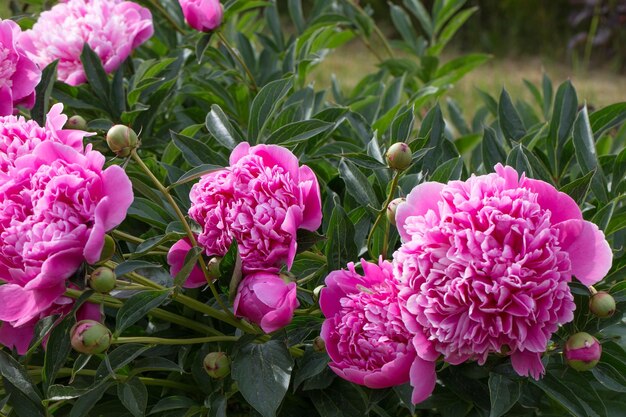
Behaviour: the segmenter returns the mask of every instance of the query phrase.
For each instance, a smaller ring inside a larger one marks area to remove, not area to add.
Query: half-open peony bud
[[[599,361],[601,356],[602,348],[597,339],[589,334],[584,332],[580,332],[571,336],[567,341],[564,348],[564,355],[567,362],[570,367],[578,371],[586,371],[592,369]]]
[[[83,320],[76,323],[72,328],[70,332],[71,336],[71,346],[78,352],[86,354],[96,354],[105,352],[110,347],[112,335],[108,328],[99,322],[92,320]]]

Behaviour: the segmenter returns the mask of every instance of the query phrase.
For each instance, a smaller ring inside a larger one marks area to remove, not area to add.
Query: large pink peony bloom
[[[12,126],[21,133],[14,136],[15,147],[6,147],[0,151],[8,168],[0,179],[0,279],[6,283],[0,286],[0,321],[8,322],[14,327],[19,327],[31,321],[52,306],[65,291],[66,281],[84,261],[91,263],[98,261],[104,244],[104,234],[122,222],[133,199],[131,183],[122,168],[114,165],[103,171],[104,156],[88,147],[84,152],[77,150],[74,133],[63,131],[49,131],[60,119],[56,108],[51,111],[50,124],[40,131],[25,121],[23,128],[38,136],[25,141],[18,126]]]
[[[244,272],[248,273],[255,270],[276,271],[285,263],[290,268],[297,250],[297,229],[315,231],[321,224],[321,201],[319,185],[313,171],[307,166],[299,167],[298,160],[289,150],[275,145],[259,145],[252,147],[247,143],[241,143],[233,151],[230,158],[230,167],[204,176],[192,189],[190,196],[192,204],[188,214],[203,228],[197,240],[208,255],[225,255],[233,239],[237,241]],[[172,265],[177,255],[185,257],[186,251],[178,250],[168,258]]]
[[[392,263],[381,261],[378,265],[362,261],[364,276],[358,274],[353,263],[348,264],[348,270],[332,271],[325,280],[326,287],[322,289],[320,297],[320,307],[326,319],[323,324],[321,334],[331,361],[329,365],[333,371],[346,380],[372,388],[384,388],[406,383],[410,380],[414,388],[412,399],[414,403],[419,403],[431,395],[436,381],[434,360],[427,361],[417,357],[411,342],[412,336],[402,321],[397,288],[394,280]]]
[[[0,20],[0,116],[15,114],[17,105],[21,105],[27,108],[32,108],[35,101],[35,88],[41,78],[41,71],[33,61],[27,57],[26,53],[21,46],[17,42],[20,35],[22,33],[20,27],[12,20]]]
[[[396,219],[403,243],[394,256],[395,274],[401,283],[400,297],[404,305],[403,318],[409,330],[415,333],[414,343],[418,356],[430,361],[442,354],[447,361],[455,365],[472,358],[483,364],[491,352],[510,352],[513,367],[520,374],[539,378],[545,370],[540,359],[551,336],[561,324],[571,321],[575,307],[568,285],[573,275],[585,285],[591,285],[602,279],[611,267],[612,252],[601,231],[593,224],[582,219],[581,211],[572,199],[545,182],[518,176],[514,168],[497,165],[495,173],[446,184],[424,183],[414,188],[405,202],[398,207]]]
[[[152,18],[149,10],[133,2],[120,0],[70,0],[56,4],[48,11],[43,12],[31,30],[24,31],[19,41],[28,54],[41,68],[58,59],[58,79],[70,85],[78,85],[87,81],[80,58],[84,44],[88,44],[100,58],[106,72],[111,73],[118,68],[134,49],[151,37],[153,33]]]
[[[185,19],[190,26],[198,31],[207,32],[213,31],[219,27],[222,21],[223,15],[223,8],[219,0],[179,0]]]
[[[297,299],[297,290],[295,281],[287,283],[276,273],[256,272],[245,277],[239,286],[237,295],[234,301],[234,314],[239,317],[244,317],[257,324],[268,334],[289,324],[292,320],[295,309],[300,305]]]

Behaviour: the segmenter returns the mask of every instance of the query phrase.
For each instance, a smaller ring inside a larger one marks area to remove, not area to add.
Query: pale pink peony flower
[[[257,272],[245,277],[239,286],[237,295],[234,301],[234,314],[239,317],[244,317],[257,324],[268,334],[289,324],[292,320],[295,309],[300,305],[297,299],[297,290],[295,282],[286,283],[277,273]]]
[[[116,0],[70,0],[57,4],[48,11],[42,13],[32,29],[24,32],[19,41],[30,57],[42,68],[58,59],[58,79],[72,86],[84,83],[86,79],[80,56],[86,42],[99,57],[106,72],[111,73],[119,67],[135,48],[150,38],[154,32],[151,13],[148,9],[130,1]]]
[[[395,274],[400,283],[400,298],[403,305],[403,318],[409,330],[415,333],[414,344],[418,355],[426,360],[433,360],[441,354],[446,361],[455,365],[473,358],[483,365],[491,352],[510,353],[513,366],[517,373],[539,378],[544,371],[541,358],[549,340],[559,326],[572,320],[575,307],[568,285],[573,275],[585,285],[591,285],[602,279],[611,267],[612,252],[602,232],[593,224],[583,220],[580,209],[572,199],[545,182],[518,176],[514,169],[497,164],[496,173],[443,184],[428,182],[415,187],[398,209],[396,218],[403,245],[394,255]]]
[[[0,321],[8,322],[14,327],[19,327],[31,321],[52,306],[65,291],[66,281],[77,269],[83,261],[94,263],[98,261],[104,244],[104,234],[122,222],[133,199],[132,184],[121,167],[112,166],[103,171],[104,156],[88,147],[84,152],[76,150],[77,138],[67,131],[50,131],[62,118],[56,113],[60,108],[51,110],[50,122],[42,132],[31,125],[23,127],[37,134],[30,142],[16,134],[16,146],[0,149],[8,170],[0,180],[0,271],[0,279],[6,283],[0,286]],[[21,132],[14,120],[9,120],[15,131]]]
[[[259,145],[252,147],[247,143],[241,143],[233,151],[230,158],[230,167],[204,176],[192,189],[190,194],[191,204],[189,216],[200,225],[202,230],[198,237],[198,242],[209,256],[225,254],[234,238],[237,242],[244,272],[248,273],[257,270],[278,271],[284,263],[290,268],[297,251],[297,229],[316,230],[321,224],[321,201],[319,185],[313,171],[307,166],[299,166],[298,159],[287,149],[274,145]],[[185,256],[186,251],[178,250],[167,257],[170,264],[176,263],[176,257]]]
[[[25,354],[29,347],[34,336],[34,331],[37,324],[40,319],[48,316],[57,315],[65,316],[70,313],[74,305],[74,300],[63,296],[57,299],[47,310],[41,313],[39,317],[34,318],[27,323],[19,327],[14,327],[8,322],[0,322],[0,345],[3,345],[10,349],[15,349],[19,355]],[[100,306],[93,303],[84,303],[76,312],[76,318],[78,321],[83,320],[101,320]],[[47,337],[44,341],[44,348],[47,342]]]
[[[223,8],[219,0],[179,0],[186,22],[194,29],[203,32],[210,32],[218,28],[222,22],[223,14]]]
[[[12,20],[0,20],[0,116],[9,115],[16,113],[16,107],[20,105],[30,109],[33,107],[35,100],[35,89],[41,78],[41,70],[26,54],[22,46],[18,44],[18,39],[22,32],[19,26]]]
[[[320,307],[326,319],[322,325],[321,334],[332,362],[328,364],[334,372],[346,380],[372,388],[379,389],[403,384],[410,381],[414,388],[412,399],[414,403],[419,403],[429,397],[436,384],[435,365],[433,360],[424,360],[417,356],[411,342],[412,337],[402,320],[396,285],[393,275],[393,267],[390,262],[381,260],[378,265],[363,260],[361,264],[364,271],[364,276],[358,274],[353,263],[348,264],[348,270],[333,271],[325,278],[326,287],[321,290],[320,299]]]

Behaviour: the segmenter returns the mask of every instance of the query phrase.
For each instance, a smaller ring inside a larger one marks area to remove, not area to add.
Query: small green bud
[[[99,267],[92,272],[88,279],[88,283],[91,288],[95,291],[102,294],[108,293],[115,288],[116,282],[116,276],[115,272],[111,269],[107,267]]]
[[[212,258],[208,261],[207,267],[208,273],[210,278],[214,279],[218,279],[219,278],[221,274],[220,269],[220,265],[222,258],[217,256]]]
[[[86,120],[82,117],[78,115],[73,115],[75,116],[70,117],[67,122],[66,121],[65,127],[69,129],[82,130],[86,130],[87,128],[87,124]]]
[[[601,356],[602,348],[597,339],[589,334],[584,332],[580,332],[571,336],[567,341],[564,348],[564,354],[567,364],[572,368],[578,371],[586,371],[594,368],[599,361]]]
[[[228,356],[223,352],[211,352],[205,356],[203,361],[204,367],[206,371],[209,376],[216,379],[220,379],[226,376],[230,373],[230,360]]]
[[[616,304],[615,300],[608,292],[601,291],[592,295],[589,302],[589,310],[596,316],[600,318],[608,318],[612,316],[615,312],[616,308]]]
[[[138,142],[138,136],[131,128],[124,125],[115,125],[108,130],[106,137],[106,141],[110,149],[119,157],[126,157],[130,155],[131,151],[137,148]]]
[[[387,163],[390,168],[400,171],[407,169],[411,165],[412,161],[412,153],[409,147],[406,143],[402,142],[397,142],[390,146],[386,154]]]
[[[316,352],[323,353],[321,352],[326,352],[326,350],[325,341],[319,336],[317,336],[313,341],[313,350]]]
[[[391,225],[396,226],[396,219],[395,219],[398,206],[402,203],[406,201],[405,198],[397,198],[393,200],[392,200],[388,206],[387,208],[386,215],[388,220]]]
[[[115,252],[115,242],[113,238],[109,235],[105,235],[104,240],[103,248],[101,253],[100,258],[96,264],[100,264],[106,262],[112,258]]]
[[[76,323],[72,328],[70,332],[71,338],[71,346],[78,352],[86,354],[96,354],[105,352],[109,347],[111,343],[112,335],[109,329],[99,322],[91,320],[83,320]]]

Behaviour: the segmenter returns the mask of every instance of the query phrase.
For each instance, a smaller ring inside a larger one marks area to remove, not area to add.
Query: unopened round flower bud
[[[119,157],[128,157],[133,149],[137,148],[138,140],[138,136],[131,128],[124,125],[115,125],[108,130],[106,137],[106,141],[110,149]]]
[[[218,379],[222,378],[226,376],[230,373],[230,360],[228,356],[223,352],[211,352],[204,357],[203,364],[205,369],[208,375],[213,378]]]
[[[412,161],[412,153],[409,147],[406,143],[402,142],[398,142],[392,145],[391,145],[386,154],[387,162],[389,167],[393,169],[401,171],[407,169],[411,165]]]
[[[98,264],[104,263],[112,258],[115,252],[115,242],[113,238],[109,235],[105,235],[104,242],[102,250]]]
[[[83,320],[76,323],[72,328],[70,332],[71,338],[71,346],[78,352],[86,354],[96,354],[105,352],[109,347],[111,343],[112,335],[109,329],[99,322],[92,320]]]
[[[77,115],[70,117],[66,123],[65,128],[72,129],[80,130],[84,130],[87,129],[87,121],[82,117],[78,115]]]
[[[612,316],[615,312],[616,308],[616,304],[615,300],[608,292],[601,291],[592,295],[589,302],[589,310],[596,316],[600,318],[607,318]]]
[[[392,200],[388,206],[386,211],[386,215],[388,220],[391,225],[395,226],[396,224],[396,219],[395,221],[397,207],[402,203],[406,201],[405,198],[397,198],[393,200]]]
[[[326,348],[325,341],[319,336],[317,336],[313,341],[313,350],[316,352],[326,352]]]
[[[567,341],[564,348],[564,354],[567,364],[572,368],[578,371],[586,371],[592,369],[599,361],[601,356],[602,348],[597,339],[589,334],[584,332],[580,332],[571,336]]]
[[[210,278],[214,279],[218,279],[219,278],[221,274],[220,269],[220,265],[222,258],[217,256],[212,258],[211,258],[207,264],[207,268],[208,272]]]
[[[99,293],[108,293],[113,290],[116,284],[116,276],[115,272],[111,269],[107,267],[99,267],[92,272],[88,279],[88,283],[90,287],[94,290]]]

